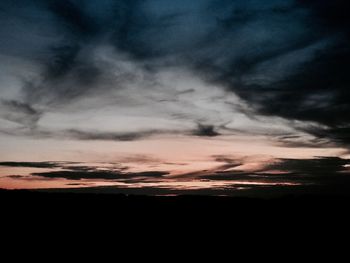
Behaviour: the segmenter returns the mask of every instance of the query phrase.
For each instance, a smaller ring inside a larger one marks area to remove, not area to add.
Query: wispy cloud
[[[106,1],[98,4],[93,0],[79,3],[73,0],[60,1],[27,1],[26,8],[18,8],[9,1],[2,1],[3,20],[16,19],[18,25],[28,28],[34,35],[23,40],[25,46],[28,41],[39,42],[42,48],[38,51],[32,44],[22,51],[40,58],[41,69],[33,80],[26,81],[23,87],[23,100],[2,102],[2,107],[11,112],[3,113],[1,117],[30,126],[38,122],[45,112],[76,103],[80,99],[90,98],[102,93],[108,98],[114,98],[114,103],[132,99],[136,92],[143,92],[145,98],[158,92],[156,85],[164,85],[159,75],[161,69],[174,67],[181,68],[206,82],[217,85],[219,89],[230,91],[244,99],[257,114],[281,117],[285,119],[316,122],[329,128],[333,133],[324,132],[323,136],[347,145],[347,138],[343,136],[344,125],[349,123],[348,114],[349,106],[346,100],[348,79],[346,70],[349,59],[347,19],[340,20],[333,14],[343,14],[349,7],[345,1],[340,0],[333,3],[312,1],[304,2],[291,0],[283,1],[248,2],[239,0],[218,2],[210,0],[175,4],[165,1],[148,0],[142,3],[138,1]],[[12,39],[22,39],[7,23],[7,28],[1,31],[2,36],[10,42],[0,46],[0,52],[13,54],[18,45],[9,45]],[[213,136],[221,134],[213,127],[200,125],[194,134]],[[116,89],[123,91],[123,100],[113,95]],[[33,28],[38,25],[42,26],[42,39]],[[110,47],[109,53],[100,53],[101,47]],[[190,95],[185,91],[173,91],[182,96]],[[94,137],[93,134],[80,134],[75,137]],[[37,110],[32,104],[40,105],[44,112]],[[198,118],[192,118],[193,123],[199,123]],[[132,90],[132,86],[139,86],[138,91]]]
[[[349,162],[339,157],[350,149],[350,74],[350,34],[349,3],[345,0],[326,1],[274,0],[259,1],[231,0],[174,1],[170,0],[101,0],[27,0],[20,4],[10,0],[1,0],[0,8],[0,155],[7,160],[26,160],[58,159],[62,156],[72,157],[80,161],[112,159],[118,154],[121,162],[117,168],[98,169],[88,164],[74,164],[55,162],[2,162],[0,166],[14,170],[22,168],[47,170],[30,175],[38,180],[54,181],[64,179],[68,182],[72,180],[129,181],[133,183],[152,180],[164,182],[173,172],[162,168],[172,166],[179,180],[185,178],[204,185],[208,182],[228,184],[242,180],[274,183],[289,182],[347,182],[344,175],[348,172]],[[269,156],[262,160],[249,160],[254,155]]]
[[[41,117],[43,113],[39,110],[35,109],[29,104],[22,102],[14,100],[0,100],[0,118],[26,126],[32,128],[34,128]]]

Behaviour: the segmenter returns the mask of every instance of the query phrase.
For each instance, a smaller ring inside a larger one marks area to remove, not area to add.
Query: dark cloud
[[[349,183],[350,181],[349,177],[350,173],[349,164],[350,166],[350,160],[344,159],[337,157],[322,157],[306,159],[277,159],[261,168],[251,172],[237,170],[235,171],[227,171],[228,168],[238,167],[243,164],[242,160],[235,160],[225,156],[216,158],[217,161],[226,163],[226,164],[215,168],[213,171],[204,172],[204,175],[199,175],[200,179],[213,180],[252,181],[260,180],[261,182],[280,183],[286,182],[293,183],[298,183],[321,184],[325,185],[334,183],[335,184]]]
[[[42,115],[41,111],[34,108],[30,105],[29,104],[14,100],[0,100],[0,118],[23,125],[33,128],[36,124]]]
[[[325,128],[315,128],[311,127],[304,129],[308,132],[314,135],[321,140],[329,139],[337,145],[342,145],[349,146],[350,144],[350,127],[347,123],[346,125],[338,125],[332,126]]]
[[[59,170],[32,173],[31,175],[47,179],[54,178],[58,178],[72,180],[92,179],[111,180],[129,180],[133,179],[137,180],[155,178],[161,178],[170,173],[163,171],[151,171],[137,172],[133,173],[127,171],[128,167],[117,164],[113,164],[113,168],[107,167],[102,169],[95,166],[90,166],[83,163],[61,162],[0,162],[0,166],[13,167],[39,168],[52,169],[61,169]],[[33,177],[12,175],[8,177],[16,179],[33,179]]]
[[[338,31],[341,30],[344,32],[349,33],[350,17],[349,19],[348,13],[350,6],[349,2],[345,0],[336,0],[332,1],[324,0],[298,0],[297,3],[309,8],[316,15],[318,20],[322,25],[327,27],[325,29]]]
[[[213,125],[210,125],[198,124],[197,131],[196,129],[193,133],[193,135],[197,136],[208,137],[215,137],[220,135],[220,133],[218,133]]]
[[[349,169],[345,166],[350,164],[350,160],[344,159],[337,157],[318,157],[320,158],[308,159],[281,159],[279,163],[268,166],[265,168],[268,169],[279,170],[289,172],[293,175],[296,175],[310,177],[319,177],[323,176],[327,177],[338,176],[347,171],[346,177],[350,173]]]
[[[69,130],[63,132],[63,136],[80,140],[101,140],[122,141],[131,141],[143,139],[152,136],[152,135],[162,133],[162,131],[155,131],[157,130],[151,131],[129,132],[122,133],[104,132],[97,132],[99,131],[94,132],[75,130]]]
[[[55,162],[0,162],[0,166],[14,167],[18,167],[35,168],[57,168],[62,166],[63,165]]]
[[[67,139],[71,139],[85,141],[135,141],[144,139],[149,138],[153,136],[166,134],[167,135],[178,134],[182,132],[186,132],[188,131],[162,130],[147,130],[141,131],[119,132],[108,132],[93,130],[80,130],[76,129],[62,130],[49,130],[41,128],[34,127],[33,129],[25,129],[21,128],[10,130],[4,130],[0,129],[0,132],[5,134],[23,136],[28,136],[38,138],[50,138]]]
[[[299,148],[303,147],[312,148],[331,148],[337,146],[336,140],[332,139],[330,140],[331,136],[320,136],[316,134],[313,134],[317,136],[316,137],[311,139],[311,138],[306,139],[301,136],[297,135],[290,135],[286,134],[288,135],[278,135],[273,138],[273,141],[278,145],[284,146],[292,148]],[[343,139],[339,144],[340,146],[344,143]],[[309,128],[306,132],[307,132],[311,133]]]
[[[349,140],[346,132],[350,122],[349,116],[350,108],[348,101],[350,80],[347,70],[349,66],[350,56],[349,20],[347,15],[350,10],[348,1],[297,1],[288,13],[287,17],[297,10],[309,13],[298,20],[303,22],[306,28],[297,30],[303,35],[301,36],[292,31],[282,44],[286,48],[279,48],[275,45],[270,46],[271,50],[252,56],[244,56],[237,65],[235,62],[228,67],[224,67],[228,74],[218,74],[216,79],[236,92],[247,101],[260,113],[266,115],[279,116],[292,120],[311,121],[327,126],[323,128],[311,128],[307,131],[322,139],[329,139],[341,145],[349,146]],[[330,44],[321,45],[312,47],[313,43],[326,40],[327,38]],[[278,34],[270,36],[272,43],[278,37]],[[274,23],[270,29],[282,24]],[[288,74],[283,72],[285,66],[288,70]],[[297,64],[292,60],[301,60]],[[290,25],[296,25],[295,21]]]
[[[92,36],[96,34],[99,30],[98,26],[95,23],[96,19],[94,17],[90,17],[88,13],[84,9],[86,4],[75,1],[69,0],[64,1],[49,1],[47,4],[48,10],[53,13],[56,19],[58,24],[60,24],[64,28],[66,32],[70,32],[73,36],[82,38]]]
[[[58,178],[72,180],[92,179],[109,180],[131,179],[140,178],[160,178],[168,174],[167,172],[155,171],[150,172],[130,173],[123,173],[112,171],[84,171],[86,170],[78,171],[71,171],[68,170],[64,171],[57,171],[37,173],[34,173],[31,175],[46,178]]]
[[[345,147],[349,146],[350,105],[348,101],[350,80],[348,72],[350,58],[349,5],[347,0],[320,0],[216,1],[191,1],[149,0],[145,1],[107,0],[103,1],[89,0],[83,2],[74,0],[54,1],[27,1],[22,5],[3,0],[0,6],[3,22],[13,18],[16,23],[7,23],[0,33],[5,42],[0,45],[0,53],[18,54],[23,57],[32,57],[44,67],[39,80],[30,81],[23,87],[25,102],[21,104],[9,103],[20,115],[5,118],[22,122],[23,118],[34,124],[41,116],[31,105],[36,104],[52,104],[59,105],[94,92],[103,92],[109,79],[114,79],[110,89],[120,88],[123,83],[118,76],[111,74],[107,65],[97,63],[93,58],[93,47],[103,44],[112,46],[116,52],[126,53],[133,62],[141,64],[144,70],[151,73],[157,71],[158,67],[179,66],[195,72],[205,80],[220,84],[228,90],[236,93],[260,114],[281,117],[288,119],[314,122],[326,127],[306,130],[319,138],[331,140]],[[116,135],[110,134],[100,135],[77,132],[70,133],[79,138],[130,140],[144,136],[138,134]],[[200,125],[194,134],[200,136],[219,136],[214,126]],[[42,35],[55,35],[54,39],[41,38],[37,29],[40,25]],[[15,28],[29,28],[25,36]]]
[[[350,180],[349,173],[350,161],[337,157],[322,157],[306,159],[278,159],[255,172],[249,172],[237,170],[227,170],[244,164],[243,159],[236,159],[229,156],[213,156],[214,160],[223,164],[211,170],[201,171],[185,176],[189,180],[196,179],[202,181],[206,181],[213,184],[213,187],[209,189],[181,189],[173,188],[171,185],[162,187],[150,186],[155,192],[164,192],[180,194],[226,194],[230,195],[243,194],[247,191],[246,194],[253,195],[263,191],[261,194],[272,193],[283,193],[286,189],[290,193],[299,193],[298,191],[305,193],[348,193]],[[33,173],[32,176],[18,176],[14,175],[9,177],[16,180],[40,180],[65,179],[79,182],[66,184],[73,186],[86,186],[89,184],[79,183],[82,180],[96,180],[113,182],[117,181],[127,183],[128,186],[116,186],[104,188],[96,188],[97,193],[103,193],[105,190],[113,192],[124,191],[128,194],[133,193],[135,189],[140,193],[150,188],[146,185],[141,188],[136,187],[132,184],[143,182],[158,182],[167,180],[173,178],[165,171],[130,172],[122,167],[114,169],[90,166],[81,163],[45,162],[38,163],[22,162],[7,162],[0,165],[16,167],[51,168],[61,168],[61,170],[57,170]],[[215,186],[215,182],[228,181],[224,187],[219,187]],[[274,171],[278,171],[277,175]],[[229,182],[233,182],[231,186]]]
[[[35,127],[29,129],[25,129],[21,128],[9,130],[4,130],[0,129],[0,133],[22,136],[29,136],[39,138],[47,138],[70,139],[85,141],[136,141],[145,139],[150,138],[154,136],[165,135],[175,135],[184,134],[193,136],[206,137],[215,137],[220,135],[220,133],[216,131],[215,127],[211,125],[204,125],[200,124],[194,129],[172,130],[149,130],[137,131],[115,132],[107,132],[95,130],[81,130],[77,129],[59,130],[51,130]]]

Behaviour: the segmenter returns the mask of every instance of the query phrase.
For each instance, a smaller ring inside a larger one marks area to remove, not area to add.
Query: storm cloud
[[[48,172],[34,173],[31,175],[45,178],[49,178],[53,179],[56,178],[72,180],[92,179],[101,180],[112,180],[138,178],[159,178],[168,174],[165,172],[159,172],[157,171],[153,172],[131,173],[121,173],[106,171],[71,171],[58,171]]]
[[[275,184],[286,184],[315,185],[327,187],[333,186],[337,188],[346,188],[347,190],[350,180],[349,176],[350,174],[350,162],[348,159],[344,159],[337,157],[318,157],[307,159],[276,159],[272,161],[266,161],[264,165],[255,168],[248,171],[244,170],[243,166],[244,162],[238,158],[237,160],[223,156],[217,156],[216,161],[224,163],[224,164],[215,168],[212,170],[203,172],[198,174],[199,178],[212,181],[229,181],[238,182],[242,181],[251,182],[259,182]]]
[[[26,0],[20,4],[5,0],[0,3],[1,38],[0,55],[10,59],[20,59],[31,65],[32,74],[19,77],[21,85],[17,94],[9,94],[1,103],[1,118],[29,127],[33,133],[46,113],[65,111],[85,111],[90,107],[102,108],[111,105],[134,107],[145,104],[149,109],[158,108],[157,113],[188,120],[193,127],[179,127],[184,133],[199,136],[216,137],[222,134],[220,129],[227,119],[208,125],[212,120],[199,108],[195,111],[192,96],[206,95],[208,91],[187,92],[171,87],[163,94],[160,90],[171,83],[163,78],[167,70],[180,69],[221,91],[235,94],[250,107],[250,114],[282,118],[291,122],[300,121],[315,124],[311,126],[291,126],[301,132],[309,134],[320,140],[328,140],[342,147],[349,147],[350,105],[348,101],[350,80],[348,72],[350,58],[349,19],[349,5],[346,1],[280,0],[258,1],[254,0],[216,1],[210,0],[184,1],[156,0],[138,1],[86,0],[42,1]],[[67,130],[68,137],[83,139],[135,140],[149,136],[153,132],[140,133],[140,127],[124,133],[105,131],[100,133],[82,132],[73,127]],[[215,102],[224,100],[215,94],[207,97]],[[162,135],[165,124],[161,129],[153,129]],[[237,107],[232,113],[232,117],[237,113]],[[173,107],[176,102],[180,109]],[[246,114],[242,109],[239,113]]]

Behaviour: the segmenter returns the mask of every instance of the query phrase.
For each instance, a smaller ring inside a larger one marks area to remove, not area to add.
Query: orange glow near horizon
[[[92,143],[74,142],[70,144],[71,150],[74,143],[78,147],[90,145],[95,154],[88,157],[83,155],[78,156],[74,154],[76,158],[69,158],[77,163],[69,162],[70,169],[85,166],[104,172],[122,171],[124,173],[141,173],[147,171],[163,171],[169,174],[160,178],[142,178],[142,180],[131,183],[126,181],[127,177],[121,180],[87,179],[74,180],[59,178],[44,178],[31,175],[35,173],[65,171],[64,167],[50,168],[0,167],[0,188],[13,189],[84,188],[102,186],[106,187],[137,188],[148,187],[167,188],[176,190],[211,189],[224,189],[228,188],[245,189],[250,186],[271,186],[275,185],[290,186],[296,186],[300,183],[281,180],[275,181],[252,177],[244,180],[216,180],[218,173],[233,174],[250,173],[262,176],[266,174],[279,176],[286,175],[290,172],[276,169],[265,169],[268,165],[278,163],[279,158],[312,158],[316,156],[336,156],[341,155],[343,149],[319,149],[313,148],[300,150],[300,149],[277,147],[262,141],[242,137],[229,139],[195,139],[180,137],[179,138],[138,141],[139,142],[128,142],[108,143],[110,148],[106,148],[107,142],[96,142]],[[40,155],[35,158],[26,157],[30,161],[43,160]],[[201,176],[210,176],[211,180],[203,180]],[[238,163],[231,166],[230,161]],[[64,148],[69,142],[63,142]],[[104,155],[104,162],[100,161]],[[62,156],[67,156],[67,151]],[[110,150],[108,155],[106,149]],[[57,157],[56,153],[51,155]],[[25,156],[21,156],[22,161]]]
[[[262,139],[247,137],[231,137],[216,139],[187,138],[180,136],[176,138],[163,138],[146,140],[134,142],[74,142],[64,141],[59,144],[49,140],[42,151],[36,152],[34,148],[34,142],[28,141],[28,147],[18,156],[17,160],[24,160],[34,162],[41,160],[49,161],[64,160],[70,160],[70,167],[86,166],[101,171],[123,171],[123,173],[141,173],[147,171],[163,171],[169,174],[160,178],[143,179],[133,183],[129,183],[123,179],[119,180],[87,179],[75,180],[56,178],[43,178],[30,175],[36,173],[64,171],[62,167],[52,168],[0,167],[0,188],[15,189],[77,188],[107,186],[128,188],[151,187],[179,189],[211,189],[232,187],[239,190],[239,185],[269,185],[286,185],[291,186],[300,184],[286,180],[275,181],[250,178],[243,180],[215,180],[217,172],[233,174],[250,173],[276,175],[287,175],[289,171],[281,171],[277,169],[263,170],[270,164],[278,163],[279,158],[303,159],[312,158],[316,156],[339,156],[343,155],[343,149],[333,148],[290,148],[271,145]],[[210,181],[202,180],[201,176],[212,175]],[[45,151],[53,153],[45,155],[50,159],[43,159],[41,154]],[[237,165],[230,165],[230,160],[237,163]],[[2,161],[17,161],[9,158]],[[29,148],[32,152],[31,156],[27,154]],[[53,145],[57,151],[51,150]]]

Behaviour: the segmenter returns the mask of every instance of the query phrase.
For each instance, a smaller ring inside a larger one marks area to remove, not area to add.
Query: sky
[[[169,195],[188,193],[226,195],[265,190],[265,194],[281,189],[297,189],[320,186],[324,189],[332,189],[336,186],[350,186],[350,111],[349,92],[350,30],[349,5],[347,0],[177,0],[25,0],[19,1],[1,0],[0,8],[0,188],[11,189],[94,189],[101,192],[107,191]]]

